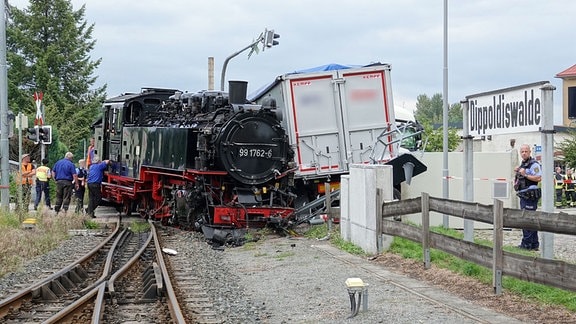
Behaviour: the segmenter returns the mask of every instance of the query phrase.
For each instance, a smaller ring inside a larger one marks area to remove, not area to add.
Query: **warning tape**
[[[496,181],[505,182],[510,181],[506,178],[493,178],[482,177],[478,178],[473,178],[474,181]],[[457,180],[461,180],[465,179],[462,177],[452,176],[448,176],[446,177],[442,177],[442,179],[446,179],[450,180],[451,179]]]

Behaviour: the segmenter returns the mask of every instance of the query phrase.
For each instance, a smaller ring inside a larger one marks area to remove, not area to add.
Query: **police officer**
[[[572,169],[568,168],[566,170],[566,174],[564,177],[564,187],[566,199],[566,202],[568,206],[572,207],[576,206],[576,200],[575,183],[576,178],[574,177]]]
[[[555,180],[555,192],[556,196],[555,205],[556,208],[562,208],[563,206],[562,198],[563,194],[564,182],[564,174],[563,176],[561,167],[557,166],[556,169],[554,176]]]
[[[514,187],[520,199],[520,205],[521,209],[530,210],[536,210],[541,194],[538,184],[541,180],[541,169],[540,165],[535,159],[531,157],[531,150],[529,145],[523,144],[520,148],[520,152],[522,160],[521,165],[515,168],[514,171],[516,173]],[[523,229],[523,237],[521,243],[518,247],[522,249],[537,251],[539,247],[538,231]]]

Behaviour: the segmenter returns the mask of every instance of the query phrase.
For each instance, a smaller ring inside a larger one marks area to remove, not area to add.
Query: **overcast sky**
[[[225,79],[249,81],[249,93],[274,80],[276,76],[297,70],[332,63],[362,65],[374,62],[390,63],[392,67],[392,85],[396,105],[414,108],[417,96],[423,94],[430,96],[443,91],[443,0],[358,0],[352,1],[330,0],[289,0],[282,1],[232,0],[193,1],[187,0],[71,0],[75,10],[86,3],[86,21],[95,24],[94,38],[97,42],[92,59],[103,58],[97,73],[97,85],[107,84],[109,97],[125,92],[137,92],[143,87],[170,87],[193,92],[208,88],[208,57],[215,58],[215,88],[219,89],[222,64],[227,57],[251,43],[266,27],[281,35],[280,44],[248,59],[246,51],[229,62]],[[543,1],[539,0],[448,0],[448,98],[451,105],[472,94],[540,81],[549,81],[558,88],[554,94],[555,107],[561,104],[561,82],[555,75],[576,63],[576,43],[574,39],[576,0]],[[21,9],[29,4],[27,0],[8,0]]]

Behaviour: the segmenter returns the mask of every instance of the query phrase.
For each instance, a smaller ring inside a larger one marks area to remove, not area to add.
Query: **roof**
[[[559,78],[576,77],[576,64],[557,74],[556,75],[555,77]]]

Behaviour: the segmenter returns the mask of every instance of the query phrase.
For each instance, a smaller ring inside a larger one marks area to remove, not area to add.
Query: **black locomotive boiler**
[[[185,93],[171,89],[144,89],[139,93],[126,94],[107,100],[103,106],[103,117],[94,127],[97,152],[101,158],[112,160],[102,185],[102,195],[104,201],[115,205],[128,215],[135,212],[146,218],[160,220],[167,224],[200,230],[260,227],[270,223],[285,224],[293,214],[293,200],[295,196],[290,190],[293,180],[293,155],[274,100],[269,100],[260,105],[246,104],[246,82],[230,80],[230,92],[208,91]]]

